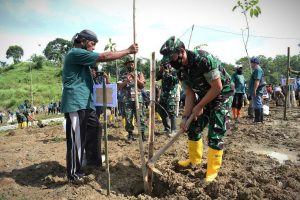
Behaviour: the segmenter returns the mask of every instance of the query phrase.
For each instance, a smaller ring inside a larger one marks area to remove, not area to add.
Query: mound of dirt
[[[132,199],[275,199],[299,199],[300,195],[300,125],[300,108],[288,109],[288,121],[283,120],[283,108],[272,106],[270,110],[270,115],[265,117],[265,124],[253,124],[250,119],[243,117],[236,123],[232,122],[232,129],[227,133],[222,167],[216,181],[208,184],[204,182],[207,160],[207,145],[204,145],[204,154],[201,165],[193,168],[181,169],[176,164],[177,160],[187,157],[187,137],[183,134],[175,144],[156,162],[155,167],[163,173],[161,175],[154,173],[153,192],[149,195],[144,194],[138,140],[130,144],[126,143],[126,134],[120,124],[108,129],[108,143],[111,186],[111,195],[107,198],[107,173],[104,166],[100,168],[88,170],[90,181],[84,185],[78,186],[68,183],[66,176],[66,165],[65,156],[66,152],[65,135],[62,125],[47,126],[43,128],[32,128],[0,133],[0,199]],[[156,122],[155,152],[170,139],[161,132],[163,128],[161,122]],[[203,131],[204,144],[208,143],[206,137],[207,131]],[[146,155],[148,151],[148,145],[145,141],[144,146]]]

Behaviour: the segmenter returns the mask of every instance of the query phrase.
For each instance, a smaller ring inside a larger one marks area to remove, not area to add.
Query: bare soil
[[[288,121],[283,120],[283,107],[270,107],[270,115],[265,117],[265,124],[252,124],[251,120],[243,116],[238,123],[232,123],[232,129],[227,134],[222,167],[216,180],[209,184],[204,182],[207,159],[207,144],[205,145],[203,160],[201,166],[196,168],[181,169],[176,165],[176,161],[187,156],[187,136],[182,134],[177,142],[160,158],[155,167],[161,171],[162,175],[154,174],[153,191],[151,195],[143,194],[143,188],[141,164],[139,150],[137,141],[130,144],[126,143],[126,133],[118,124],[108,130],[108,140],[111,187],[111,195],[107,198],[106,193],[107,189],[106,180],[107,174],[104,167],[90,170],[90,182],[80,186],[70,184],[66,179],[65,157],[66,153],[65,135],[62,125],[47,126],[43,128],[34,127],[20,130],[8,131],[0,133],[0,199],[59,199],[63,200],[70,199],[198,199],[272,199],[294,200],[300,199],[300,108],[288,109]],[[160,122],[156,122],[155,152],[170,139],[159,131],[163,129]],[[207,131],[203,131],[203,137],[206,144]],[[146,141],[144,144],[146,155],[149,149]]]

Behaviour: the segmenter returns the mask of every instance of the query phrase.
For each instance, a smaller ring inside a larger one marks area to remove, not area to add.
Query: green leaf
[[[261,14],[261,10],[259,6],[256,6],[256,8],[259,13],[260,14]]]
[[[254,11],[251,7],[250,12],[250,17],[252,17],[254,13]]]
[[[258,10],[254,9],[253,11],[255,16],[258,17],[258,14],[259,16]]]
[[[235,10],[237,7],[238,6],[234,6],[232,10],[232,11],[236,11]]]

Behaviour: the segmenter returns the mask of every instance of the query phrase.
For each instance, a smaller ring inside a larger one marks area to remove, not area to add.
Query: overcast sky
[[[84,29],[90,29],[98,35],[99,42],[96,47],[96,52],[102,52],[110,37],[115,42],[119,50],[126,48],[133,42],[133,0],[42,0],[0,0],[0,61],[6,61],[6,51],[10,45],[20,45],[24,51],[24,56],[21,60],[28,60],[33,53],[41,54],[47,43],[57,38],[71,39],[74,34]],[[191,38],[190,49],[199,44],[208,44],[204,49],[219,57],[222,61],[233,64],[240,58],[246,56],[240,31],[246,27],[245,19],[239,10],[231,11],[237,0],[136,0],[136,39],[140,47],[139,56],[150,58],[151,52],[156,51],[156,58],[161,58],[159,50],[164,41],[172,35],[179,37],[188,46],[192,25],[195,25]],[[249,38],[249,52],[250,56],[264,55],[268,57],[274,57],[280,54],[287,55],[287,47],[291,47],[291,55],[299,54],[300,32],[299,24],[300,14],[300,0],[260,0],[259,6],[261,7],[262,13],[259,17],[249,18],[250,34],[254,35]]]

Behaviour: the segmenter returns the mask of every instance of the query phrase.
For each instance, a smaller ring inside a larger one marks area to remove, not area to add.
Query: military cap
[[[169,63],[171,60],[172,55],[177,52],[181,48],[185,48],[184,43],[180,40],[175,38],[175,36],[171,36],[162,46],[160,50],[160,52],[163,56],[162,60],[161,61],[162,64]]]

